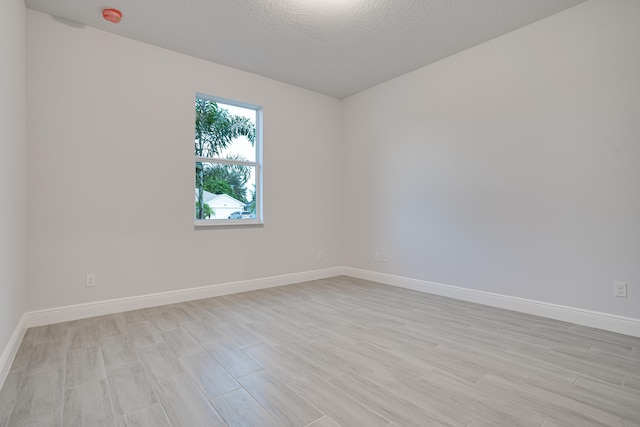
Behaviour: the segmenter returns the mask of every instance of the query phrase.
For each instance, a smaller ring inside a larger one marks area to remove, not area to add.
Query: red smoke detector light
[[[114,23],[118,23],[121,21],[122,17],[122,12],[116,9],[110,8],[105,8],[107,9],[103,9],[102,14],[104,19],[110,22]]]

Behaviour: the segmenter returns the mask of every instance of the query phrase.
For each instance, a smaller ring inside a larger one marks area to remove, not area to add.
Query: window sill
[[[224,227],[230,227],[237,228],[235,227],[258,226],[262,226],[264,225],[262,221],[257,219],[218,219],[216,220],[196,220],[194,223],[194,227],[197,229],[209,228]]]

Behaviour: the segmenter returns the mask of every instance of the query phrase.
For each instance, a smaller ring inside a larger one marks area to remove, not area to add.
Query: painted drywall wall
[[[524,28],[346,99],[343,106],[345,176],[344,265],[435,282],[637,318],[640,314],[640,56],[640,2],[595,0],[585,3]],[[613,281],[628,281],[628,299],[613,297]],[[387,262],[374,262],[374,250],[386,255]],[[408,206],[399,214],[396,206]]]
[[[86,27],[63,22],[30,9],[27,13],[28,125],[28,255],[31,267],[28,272],[28,310],[32,310],[322,269],[340,265],[340,215],[326,215],[340,204],[340,103],[337,99]],[[264,227],[193,229],[193,178],[194,99],[197,92],[263,106],[264,123]],[[96,288],[85,288],[85,274],[96,273]],[[323,251],[324,259],[317,260],[318,249]]]
[[[25,6],[23,0],[10,0],[4,4],[3,12],[0,16],[0,52],[2,52],[2,66],[0,66],[0,135],[0,355],[2,353],[14,332],[25,309],[26,290],[25,285],[25,253],[26,163],[25,90],[26,80],[25,69],[26,53]]]

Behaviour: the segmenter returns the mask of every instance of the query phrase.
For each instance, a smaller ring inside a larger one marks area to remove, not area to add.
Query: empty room
[[[226,0],[186,1],[6,0],[0,22],[0,427],[55,426],[399,427],[404,426],[640,426],[640,2],[636,0]]]

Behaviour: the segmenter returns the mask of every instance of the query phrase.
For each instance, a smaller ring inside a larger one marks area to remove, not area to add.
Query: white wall
[[[0,51],[2,55],[0,70],[0,262],[0,355],[3,352],[25,309],[25,214],[26,200],[25,193],[26,167],[25,86],[26,82],[25,69],[26,41],[25,22],[25,6],[23,0],[11,0],[3,3],[3,11],[0,15]]]
[[[319,269],[340,266],[340,217],[328,218],[323,210],[339,203],[340,170],[336,162],[340,147],[340,106],[338,100],[247,73],[89,28],[73,28],[40,12],[27,11],[28,55],[28,254],[28,310],[32,310]],[[196,91],[258,105],[264,107],[264,227],[193,230],[193,107]],[[88,289],[84,285],[85,273],[96,273],[97,287]],[[324,250],[324,260],[316,260],[318,250]]]
[[[39,309],[345,265],[452,285],[634,317],[640,314],[640,171],[640,86],[636,77],[640,74],[640,2],[594,0],[349,98],[344,103],[308,91],[89,28],[73,28],[36,11],[27,11],[28,155],[28,310]],[[265,106],[265,227],[193,231],[192,108],[195,91]],[[613,280],[629,281],[629,299],[612,297]],[[84,274],[97,273],[97,288],[85,289]],[[17,202],[23,189],[19,183],[6,188]],[[343,218],[326,213],[327,206],[342,206]],[[388,263],[374,263],[373,251],[385,252]],[[0,224],[20,224],[18,214]],[[156,200],[174,200],[159,211]],[[324,250],[325,260],[316,260],[317,250]],[[397,205],[409,206],[403,214],[396,211]],[[21,310],[9,313],[14,322]],[[8,273],[18,277],[20,269]]]
[[[633,0],[593,0],[539,22],[348,98],[344,103],[345,190],[344,265],[419,279],[632,317],[640,318],[640,79],[640,2]],[[613,298],[613,281],[629,282],[629,298]],[[374,263],[373,251],[387,252],[388,263]],[[412,206],[401,215],[394,211],[396,205]],[[377,204],[393,196],[395,204]]]

